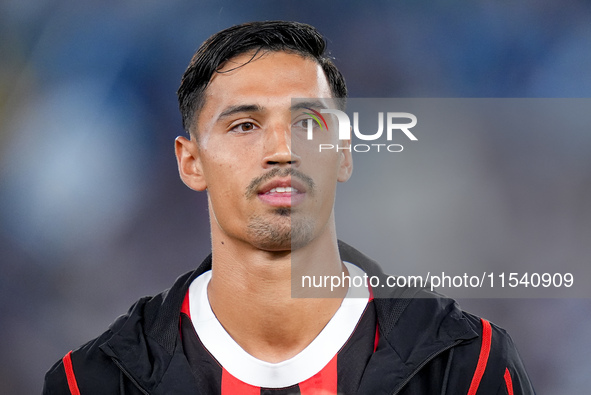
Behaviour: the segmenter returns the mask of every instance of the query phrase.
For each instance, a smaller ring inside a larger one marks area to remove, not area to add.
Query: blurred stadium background
[[[286,19],[312,23],[328,38],[329,46],[347,80],[352,97],[583,98],[591,94],[591,3],[584,1],[529,0],[518,2],[482,1],[425,2],[353,1],[137,1],[5,0],[0,3],[0,340],[0,394],[40,393],[44,372],[68,351],[100,333],[138,297],[167,289],[178,275],[195,267],[210,250],[205,195],[190,192],[178,178],[173,152],[173,138],[183,133],[175,95],[182,73],[199,44],[211,34],[229,26],[251,20]],[[337,219],[342,237],[378,260],[459,262],[461,268],[475,262],[500,262],[503,266],[535,261],[586,266],[591,265],[591,133],[507,136],[501,129],[497,134],[481,132],[455,152],[450,141],[436,159],[455,173],[454,180],[441,179],[438,172],[423,180],[413,178],[413,167],[399,168],[393,174],[413,181],[414,188],[392,192],[392,209],[385,218],[383,206],[369,215],[371,231],[357,227],[354,202],[380,192],[363,190],[363,180],[375,179],[391,186],[397,182],[357,161],[353,182],[342,187],[337,202]],[[462,299],[462,306],[496,322],[512,333],[539,394],[582,394],[591,388],[590,340],[591,300],[580,299]],[[472,219],[476,199],[490,197],[491,209],[477,218],[492,224],[484,233]],[[433,196],[437,183],[449,183],[444,194]],[[403,202],[412,202],[411,211],[402,210]]]

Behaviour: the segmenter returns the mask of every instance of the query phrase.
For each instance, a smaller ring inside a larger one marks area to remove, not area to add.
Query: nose
[[[298,167],[301,161],[298,155],[292,152],[292,146],[290,124],[276,125],[269,130],[265,141],[265,154],[263,160],[263,167],[268,168],[278,166],[282,167],[283,166]]]

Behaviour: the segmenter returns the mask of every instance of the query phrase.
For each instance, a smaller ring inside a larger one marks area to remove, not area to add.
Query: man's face
[[[194,189],[208,191],[212,230],[213,234],[247,243],[257,248],[272,251],[286,251],[305,245],[326,229],[332,218],[336,181],[347,181],[351,171],[351,157],[348,151],[318,153],[318,143],[307,144],[304,130],[303,111],[292,111],[292,98],[331,98],[331,91],[323,71],[314,60],[286,52],[269,52],[258,56],[248,63],[254,53],[240,55],[228,61],[220,71],[214,75],[205,93],[205,103],[199,114],[192,132],[198,136],[198,141],[177,139],[177,154],[181,176],[187,185]],[[323,137],[336,145],[336,132]],[[190,154],[192,160],[182,162]]]

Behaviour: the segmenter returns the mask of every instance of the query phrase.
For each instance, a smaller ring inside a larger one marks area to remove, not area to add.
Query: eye
[[[251,122],[244,122],[235,126],[230,130],[231,132],[240,133],[248,133],[259,128],[258,127],[257,125]]]
[[[293,125],[294,128],[299,129],[307,130],[309,126],[315,127],[316,126],[314,120],[310,118],[304,118],[295,122]]]

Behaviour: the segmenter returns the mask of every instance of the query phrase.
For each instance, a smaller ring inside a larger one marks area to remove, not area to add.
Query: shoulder
[[[406,365],[423,366],[420,372],[409,383],[411,388],[422,388],[426,381],[432,385],[435,377],[439,377],[451,393],[467,393],[471,387],[481,388],[479,393],[504,394],[533,394],[534,392],[518,352],[508,332],[488,320],[462,310],[455,300],[424,288],[423,287],[385,287],[374,290],[374,295],[380,333],[395,351],[392,355]],[[388,276],[382,270],[377,263],[347,244],[339,241],[339,248],[342,260],[347,260],[362,268],[368,275],[377,277],[382,284]]]
[[[508,332],[504,329],[486,319],[467,312],[461,312],[477,334],[478,338],[466,343],[458,345],[454,357],[455,365],[457,365],[454,374],[462,376],[468,373],[472,379],[471,386],[488,390],[486,393],[531,394],[535,393],[517,348]]]
[[[52,366],[46,374],[43,393],[47,395],[69,393],[68,389],[73,377],[83,393],[89,394],[119,393],[123,387],[130,385],[130,380],[124,378],[120,365],[124,362],[132,369],[149,375],[156,357],[161,356],[163,360],[169,360],[176,345],[178,333],[178,323],[182,301],[190,283],[196,277],[211,268],[211,254],[203,262],[195,271],[187,273],[179,277],[171,288],[157,295],[139,299],[125,314],[117,318],[104,333],[71,352]]]
[[[101,350],[101,346],[106,343],[127,323],[131,320],[138,320],[142,319],[138,312],[144,308],[146,302],[153,298],[146,297],[139,300],[131,307],[127,313],[117,318],[105,332],[74,350],[69,352],[49,369],[45,376],[43,394],[45,395],[71,393],[71,387],[75,382],[77,387],[94,393],[92,389],[98,393],[117,393],[120,383],[119,370],[110,357]]]
[[[445,366],[447,373],[446,380],[448,391],[475,394],[478,388],[478,394],[531,394],[535,393],[519,353],[510,335],[506,330],[487,319],[462,310],[456,301],[441,295],[427,291],[419,291],[409,302],[397,325],[403,328],[395,332],[400,335],[401,331],[413,331],[422,332],[421,337],[437,336],[436,341],[456,338],[454,344],[448,351],[441,354],[441,366]]]
[[[52,366],[46,374],[43,391],[44,395],[71,393],[71,385],[79,387],[81,393],[92,394],[119,393],[121,386],[130,384],[122,378],[122,371],[117,364],[120,357],[130,356],[140,363],[139,357],[141,353],[149,353],[150,335],[160,335],[164,327],[162,320],[171,321],[174,314],[174,299],[182,300],[182,286],[176,285],[186,283],[191,274],[185,274],[179,278],[172,288],[154,296],[144,297],[135,302],[126,313],[118,317],[104,333],[74,350],[69,352]],[[169,326],[174,328],[175,322],[170,322]],[[142,363],[148,358],[143,358]]]
[[[109,337],[108,331],[100,337],[87,343],[76,350],[68,353],[51,367],[45,376],[43,392],[44,395],[70,393],[73,385],[79,388],[100,388],[100,393],[106,393],[104,391],[115,394],[119,384],[119,374],[117,368],[108,357],[98,350],[98,345],[102,343],[103,337]]]

